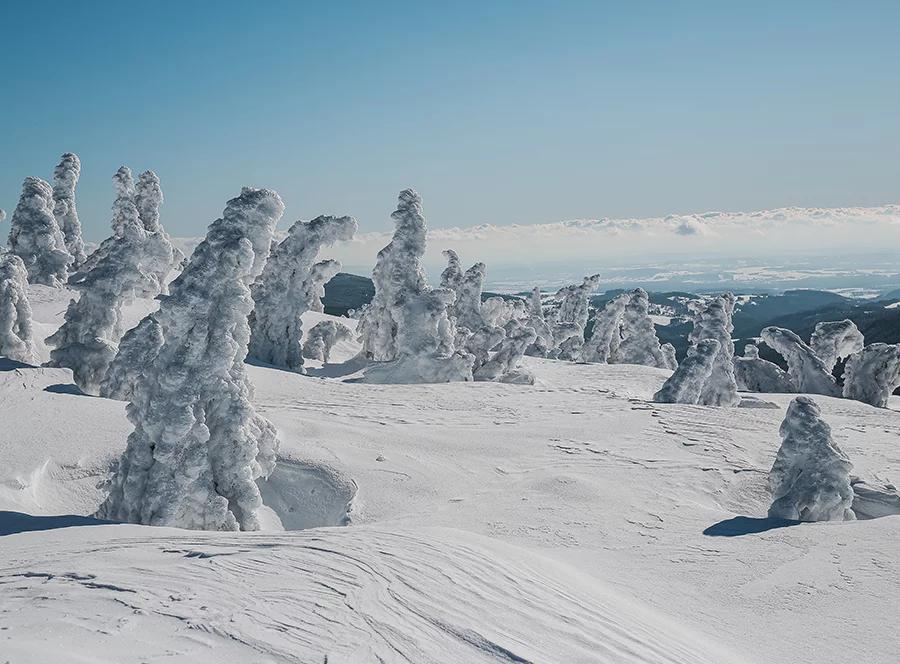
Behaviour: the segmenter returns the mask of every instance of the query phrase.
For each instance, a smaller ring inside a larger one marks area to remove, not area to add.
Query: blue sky
[[[77,203],[87,239],[97,241],[107,235],[114,192],[110,178],[120,165],[159,173],[166,197],[162,218],[172,236],[200,235],[243,184],[277,189],[288,206],[283,224],[325,213],[354,214],[363,231],[389,230],[398,190],[411,186],[421,191],[431,227],[544,223],[576,218],[639,217],[712,210],[739,211],[787,206],[871,206],[900,202],[900,3],[892,2],[518,2],[74,2],[5,3],[0,51],[0,207],[12,213],[25,175],[49,178],[61,152],[75,151],[84,162]]]

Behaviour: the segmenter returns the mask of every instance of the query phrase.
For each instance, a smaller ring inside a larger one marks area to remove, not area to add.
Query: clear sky
[[[787,206],[873,206],[900,202],[900,2],[759,1],[411,2],[199,2],[91,2],[3,2],[0,37],[0,206],[12,213],[25,175],[50,178],[61,153],[75,151],[84,162],[77,203],[87,239],[97,241],[107,235],[114,191],[110,178],[120,165],[157,171],[165,191],[164,222],[172,236],[200,235],[243,184],[278,189],[288,209],[280,227],[327,212],[356,215],[362,231],[389,230],[398,190],[412,186],[422,193],[431,227],[528,224],[580,218],[640,217],[714,210],[736,211]]]

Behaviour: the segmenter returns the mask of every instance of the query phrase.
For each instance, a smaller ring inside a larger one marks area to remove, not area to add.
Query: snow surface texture
[[[31,365],[37,361],[32,326],[32,313],[27,294],[28,284],[28,275],[24,264],[18,256],[8,253],[0,253],[0,356]]]
[[[375,361],[366,369],[365,380],[374,383],[422,383],[472,380],[473,355],[455,348],[456,326],[448,311],[456,300],[456,292],[448,288],[433,289],[428,286],[421,259],[425,251],[426,225],[421,198],[412,188],[400,192],[398,208],[392,215],[397,227],[392,241],[379,252],[373,275],[375,294],[371,303],[364,308],[358,327],[365,357]]]
[[[671,403],[696,404],[700,403],[705,387],[709,384],[710,378],[715,369],[720,353],[720,342],[716,339],[708,338],[699,341],[689,348],[687,356],[663,386],[653,397],[653,401],[660,403]]]
[[[331,320],[318,322],[307,334],[302,349],[305,358],[329,362],[331,351],[338,342],[351,340],[353,336],[352,330],[344,324]]]
[[[590,294],[596,290],[600,280],[600,274],[584,277],[582,283],[567,286],[557,292],[556,297],[560,304],[557,314],[559,322],[572,322],[580,325],[583,330],[588,322]]]
[[[851,462],[833,440],[830,426],[822,420],[820,407],[808,396],[799,396],[792,401],[780,429],[782,442],[769,475],[769,487],[774,499],[768,515],[775,518],[805,521],[839,521],[856,519],[851,509],[854,496],[850,481]]]
[[[625,310],[631,295],[623,293],[609,300],[601,311],[596,313],[590,339],[583,345],[581,359],[586,362],[607,363],[613,363],[617,361],[619,347],[621,340],[621,328]]]
[[[252,393],[244,362],[250,335],[247,319],[253,305],[249,286],[263,269],[276,223],[285,207],[274,190],[244,188],[240,196],[229,201],[222,217],[211,224],[206,239],[196,248],[188,265],[171,286],[171,294],[162,301],[154,317],[159,324],[163,343],[137,380],[127,414],[134,427],[112,482],[110,494],[98,512],[99,517],[126,522],[211,530],[259,530],[260,493],[255,480],[270,475],[275,465],[276,439],[274,427],[256,413],[250,401]]]
[[[302,371],[303,366],[301,314],[309,310],[322,311],[321,298],[324,294],[324,284],[341,269],[337,261],[315,262],[320,250],[337,242],[351,240],[359,228],[354,217],[320,216],[308,222],[299,221],[292,225],[286,238],[274,247],[262,273],[252,287],[254,306],[250,321],[251,333],[249,356],[272,365]]]
[[[693,329],[688,338],[693,345],[703,340],[713,339],[718,342],[717,355],[711,367],[710,373],[703,384],[697,403],[701,405],[733,407],[738,405],[740,398],[737,393],[737,386],[734,371],[734,346],[731,334],[734,328],[732,321],[735,303],[734,294],[728,293],[708,300],[698,307],[694,314]]]
[[[831,396],[839,396],[840,392],[835,380],[827,366],[814,352],[810,347],[806,344],[792,331],[782,328],[771,326],[761,330],[761,337],[767,345],[784,357],[788,366],[788,372],[799,393],[816,394]]]
[[[70,269],[75,270],[79,269],[86,257],[82,235],[81,224],[77,214],[75,199],[75,188],[80,178],[81,164],[79,158],[73,153],[64,153],[54,171],[54,181],[52,193],[53,203],[53,213],[57,223],[63,235],[66,248],[73,259]]]
[[[797,390],[790,376],[777,365],[759,357],[759,348],[753,344],[747,344],[743,356],[734,357],[734,368],[736,383],[739,390],[750,392],[769,393],[793,393]]]
[[[8,242],[10,251],[20,257],[26,266],[29,282],[59,288],[66,282],[68,269],[73,259],[66,249],[65,240],[53,214],[53,190],[47,182],[35,177],[27,177],[24,182],[22,194],[12,216]]]
[[[821,322],[817,324],[810,340],[810,346],[815,354],[822,360],[830,374],[839,360],[847,358],[863,349],[864,345],[864,337],[855,324],[849,319],[836,322]]]
[[[850,356],[845,368],[843,394],[845,398],[857,400],[881,408],[887,407],[889,398],[900,385],[900,345],[892,345],[881,343],[875,343],[867,346],[860,351]]]
[[[622,320],[622,338],[615,357],[618,363],[643,365],[674,370],[676,366],[674,359],[674,347],[662,348],[658,339],[653,322],[649,315],[649,297],[645,290],[638,288],[632,292],[624,309]]]

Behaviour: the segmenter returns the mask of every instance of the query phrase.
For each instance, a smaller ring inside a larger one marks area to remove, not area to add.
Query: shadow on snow
[[[105,525],[115,523],[90,517],[73,515],[45,516],[34,516],[19,512],[5,511],[0,511],[0,536],[10,535],[25,532],[52,530],[56,529],[80,526]]]
[[[798,525],[803,522],[776,518],[755,518],[739,516],[719,522],[703,530],[704,535],[715,537],[733,537],[760,533],[775,529]]]

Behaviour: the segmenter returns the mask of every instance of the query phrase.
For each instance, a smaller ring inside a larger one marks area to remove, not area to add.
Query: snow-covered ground
[[[765,479],[781,440],[778,432],[790,395],[762,395],[776,407],[724,409],[650,403],[670,372],[641,366],[576,364],[525,358],[538,384],[455,383],[421,386],[360,383],[355,342],[342,342],[333,350],[331,365],[308,361],[308,375],[251,365],[257,408],[279,428],[283,455],[274,476],[262,486],[270,530],[254,534],[197,532],[103,524],[87,519],[103,498],[102,484],[131,430],[121,403],[78,394],[68,370],[30,368],[0,359],[0,601],[0,662],[328,662],[532,662],[827,663],[853,661],[887,664],[900,661],[900,638],[895,627],[900,589],[900,518],[780,527],[764,518],[770,501]],[[816,396],[824,417],[862,478],[883,483],[900,478],[900,414],[856,402]],[[47,335],[60,323],[68,294],[38,287],[32,295],[35,316]],[[139,300],[127,309],[131,324],[155,304]],[[327,316],[307,312],[304,330]]]

